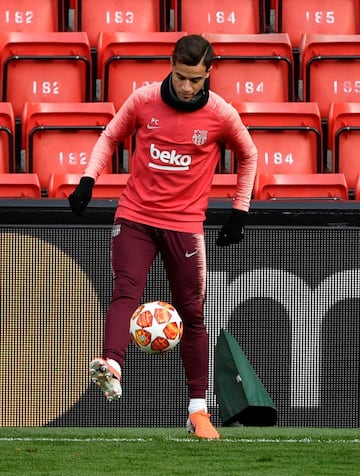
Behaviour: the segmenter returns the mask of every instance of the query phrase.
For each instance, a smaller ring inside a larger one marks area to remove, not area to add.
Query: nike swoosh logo
[[[197,254],[198,252],[198,250],[193,251],[195,252],[190,252],[186,251],[185,253],[185,257],[188,258],[189,258]]]

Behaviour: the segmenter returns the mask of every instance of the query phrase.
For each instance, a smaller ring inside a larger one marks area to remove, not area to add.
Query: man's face
[[[205,81],[209,76],[209,71],[207,71],[205,66],[202,62],[195,66],[189,66],[181,63],[171,64],[172,78],[172,86],[178,98],[183,101],[191,101],[200,91],[203,87]]]

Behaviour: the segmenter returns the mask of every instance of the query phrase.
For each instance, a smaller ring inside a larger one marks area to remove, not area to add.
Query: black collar
[[[204,87],[191,101],[183,101],[178,98],[175,93],[172,86],[172,80],[171,82],[172,73],[170,73],[163,81],[161,85],[161,96],[164,102],[170,106],[178,110],[186,112],[192,112],[197,110],[205,106],[209,98],[209,94],[208,79],[205,80]]]

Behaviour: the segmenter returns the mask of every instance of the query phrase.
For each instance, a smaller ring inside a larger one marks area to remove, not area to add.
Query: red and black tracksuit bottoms
[[[148,273],[157,254],[160,253],[164,264],[172,295],[172,303],[179,313],[183,321],[184,327],[183,337],[180,343],[180,353],[185,371],[190,398],[204,398],[208,385],[209,346],[207,333],[204,322],[204,306],[206,283],[206,256],[204,235],[161,229],[116,217],[112,232],[111,258],[114,281],[113,295],[106,315],[103,356],[118,361],[122,367],[130,340],[129,333],[130,317],[140,303],[146,284]],[[157,299],[163,300],[160,290]]]

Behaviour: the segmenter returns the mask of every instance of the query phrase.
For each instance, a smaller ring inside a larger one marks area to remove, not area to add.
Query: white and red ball
[[[130,320],[130,336],[136,347],[145,352],[152,354],[161,354],[170,351],[180,342],[183,332],[183,323],[176,309],[170,303],[159,301],[155,301],[140,305],[133,314]]]

